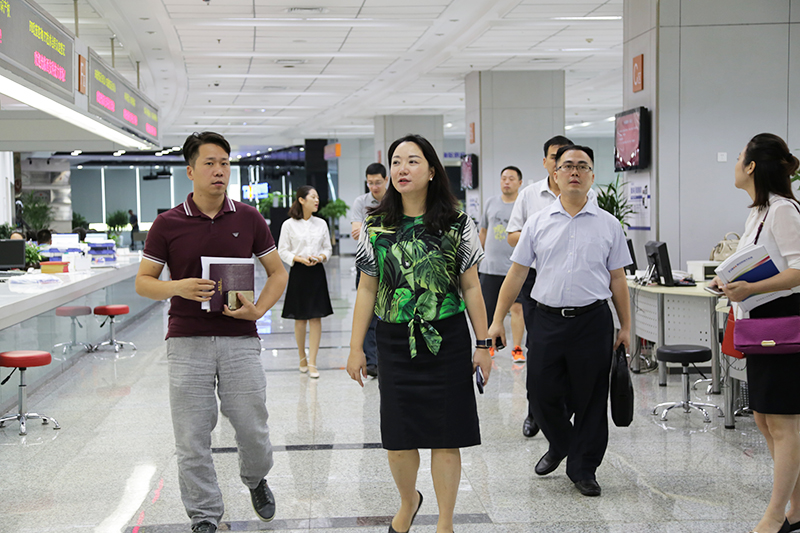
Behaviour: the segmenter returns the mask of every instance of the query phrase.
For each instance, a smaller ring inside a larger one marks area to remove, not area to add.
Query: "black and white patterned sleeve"
[[[459,220],[461,227],[461,237],[457,252],[457,262],[459,266],[459,273],[462,274],[481,261],[484,257],[483,249],[480,243],[478,231],[474,221],[465,213],[461,212],[459,216]]]
[[[367,275],[374,277],[379,277],[377,260],[374,249],[370,240],[371,230],[376,221],[373,218],[368,216],[362,228],[359,239],[356,252],[356,265],[357,269]]]

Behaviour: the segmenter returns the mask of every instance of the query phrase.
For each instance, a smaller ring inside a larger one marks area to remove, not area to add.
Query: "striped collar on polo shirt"
[[[186,216],[194,217],[198,217],[202,215],[193,200],[193,193],[189,193],[186,199],[182,205]],[[225,194],[222,212],[236,212],[236,207],[234,201]]]

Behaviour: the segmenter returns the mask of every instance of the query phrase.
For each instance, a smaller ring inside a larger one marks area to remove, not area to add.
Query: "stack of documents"
[[[780,273],[764,246],[758,245],[748,247],[733,254],[716,268],[715,272],[725,284],[737,281],[746,281],[751,283],[769,278]],[[782,290],[766,293],[754,294],[739,303],[741,309],[748,312],[754,308],[773,300],[792,294],[792,290]]]

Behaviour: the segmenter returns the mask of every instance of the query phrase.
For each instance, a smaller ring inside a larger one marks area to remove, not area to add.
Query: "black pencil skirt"
[[[797,380],[800,375],[800,353],[792,354],[754,354],[746,356],[749,397],[749,406],[752,410],[764,414],[800,414],[800,395],[796,393]],[[757,307],[750,312],[750,318],[762,318],[788,316],[800,314],[800,294],[794,294],[789,296],[777,299]]]
[[[481,444],[472,371],[472,342],[464,312],[430,324],[442,335],[441,349],[436,356],[428,350],[422,335],[416,334],[417,356],[412,359],[410,355],[407,325],[378,321],[377,332],[382,446],[388,450],[460,448]]]
[[[329,294],[324,266],[318,263],[312,266],[306,266],[300,263],[294,263],[290,269],[283,309],[281,317],[290,319],[303,320],[325,317],[333,314],[331,302]]]

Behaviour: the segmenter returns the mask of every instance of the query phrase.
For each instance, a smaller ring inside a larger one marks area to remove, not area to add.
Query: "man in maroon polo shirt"
[[[170,402],[178,462],[181,495],[194,532],[215,533],[223,514],[224,507],[211,455],[211,433],[217,422],[217,393],[220,399],[220,409],[234,427],[240,460],[240,478],[249,487],[254,508],[261,520],[271,521],[275,514],[275,501],[265,479],[273,463],[267,421],[265,373],[261,364],[261,346],[255,324],[277,301],[283,293],[288,276],[276,251],[275,243],[263,218],[254,207],[231,200],[226,194],[230,173],[230,144],[220,135],[209,131],[188,136],[183,148],[188,177],[193,183],[193,191],[182,204],[158,216],[148,233],[143,258],[136,279],[137,294],[156,300],[171,298],[167,339]],[[214,292],[215,282],[201,278],[201,256],[248,258],[255,255],[266,270],[268,281],[254,304],[240,297],[241,308],[217,313],[201,310],[201,303],[209,300]],[[169,267],[171,281],[158,280],[165,264]]]

